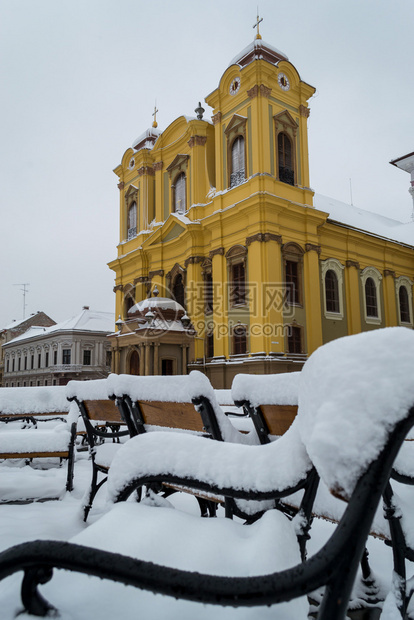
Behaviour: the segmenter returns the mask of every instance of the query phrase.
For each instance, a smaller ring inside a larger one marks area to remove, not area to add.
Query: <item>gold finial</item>
[[[153,129],[154,128],[157,128],[158,124],[156,120],[156,115],[159,110],[156,108],[156,104],[155,102],[154,111],[152,115],[153,117],[154,115],[154,120],[152,124]]]
[[[262,39],[262,38],[259,32],[259,22],[260,24],[263,20],[263,18],[259,18],[258,9],[257,10],[257,20],[255,24],[254,23],[253,28],[257,28],[257,33],[255,38],[258,39]]]

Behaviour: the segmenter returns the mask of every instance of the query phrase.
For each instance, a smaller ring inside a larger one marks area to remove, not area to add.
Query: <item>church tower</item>
[[[309,101],[316,89],[304,82],[286,54],[264,42],[258,32],[254,40],[229,63],[215,89],[205,99],[214,112],[210,121],[199,102],[194,117],[180,116],[161,132],[155,122],[128,148],[115,172],[119,179],[120,201],[120,239],[117,258],[108,265],[115,273],[117,332],[111,336],[115,372],[143,374],[181,374],[196,368],[206,373],[216,388],[228,388],[237,373],[273,373],[299,370],[307,357],[324,342],[352,333],[397,324],[413,326],[412,285],[414,278],[412,247],[385,239],[384,231],[375,232],[378,221],[364,215],[359,226],[354,207],[317,200],[309,181],[308,134]],[[390,232],[390,239],[399,229],[395,225]],[[336,208],[334,217],[327,211]],[[371,222],[374,232],[365,227]]]

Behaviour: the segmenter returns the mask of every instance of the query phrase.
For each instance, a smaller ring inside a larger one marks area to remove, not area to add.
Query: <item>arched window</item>
[[[365,283],[365,291],[366,313],[367,317],[378,317],[378,313],[377,292],[375,283],[372,277],[368,277]]]
[[[230,187],[233,187],[241,183],[245,180],[245,148],[244,139],[242,136],[238,136],[233,142],[231,149],[231,164]]]
[[[400,319],[401,323],[411,323],[410,316],[409,296],[407,290],[407,289],[403,284],[399,289],[399,299]]]
[[[284,132],[280,132],[278,135],[278,158],[279,178],[282,182],[294,185],[294,178],[293,155],[292,143],[290,137]]]
[[[175,301],[182,306],[185,307],[185,294],[184,287],[183,278],[181,274],[178,274],[174,280],[172,291]]]
[[[186,209],[186,177],[184,173],[180,173],[175,181],[174,192],[174,212],[184,212]]]
[[[135,237],[137,233],[137,203],[134,201],[129,207],[128,211],[127,226],[127,239],[129,240]]]
[[[325,279],[326,310],[327,312],[340,313],[339,291],[338,284],[338,279],[335,272],[331,268],[326,272]]]

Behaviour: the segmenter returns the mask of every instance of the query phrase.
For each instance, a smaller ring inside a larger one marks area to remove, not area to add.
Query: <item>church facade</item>
[[[119,179],[120,205],[120,239],[117,258],[108,264],[115,273],[117,331],[110,337],[114,372],[145,374],[181,374],[196,368],[206,373],[216,388],[229,387],[235,373],[271,373],[298,370],[309,355],[321,344],[338,337],[396,324],[413,328],[414,252],[408,227],[314,195],[310,187],[307,125],[310,112],[309,101],[316,89],[300,79],[299,73],[283,53],[262,41],[260,35],[228,65],[216,89],[205,98],[213,110],[212,120],[204,118],[200,103],[195,118],[180,117],[161,133],[156,126],[146,131],[125,153],[115,172]]]

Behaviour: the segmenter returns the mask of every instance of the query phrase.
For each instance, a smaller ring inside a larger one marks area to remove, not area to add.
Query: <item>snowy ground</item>
[[[38,539],[72,540],[81,544],[117,551],[177,567],[217,574],[259,574],[273,571],[298,561],[296,546],[289,523],[274,511],[252,527],[224,520],[222,512],[218,519],[200,519],[195,499],[183,494],[176,494],[172,502],[177,510],[141,505],[131,502],[113,507],[107,506],[105,486],[98,494],[87,524],[82,523],[81,500],[90,478],[90,462],[85,451],[77,455],[75,470],[75,488],[71,494],[64,492],[66,470],[51,460],[49,469],[44,470],[9,461],[0,464],[0,501],[16,501],[21,498],[43,499],[61,497],[58,501],[38,501],[0,505],[0,551],[20,542]],[[307,617],[307,602],[302,600],[270,608],[232,609],[180,601],[81,575],[56,571],[52,582],[41,589],[48,599],[58,607],[63,620],[84,620],[94,617],[104,620],[142,618],[201,619],[214,617],[220,620],[296,620]],[[20,609],[21,573],[0,582],[0,607],[2,620],[11,620]],[[389,588],[391,561],[390,549],[373,538],[370,542],[370,556],[377,575],[384,588]],[[333,526],[323,520],[315,520],[309,551],[314,552],[329,535]],[[24,614],[20,618],[30,617]]]

